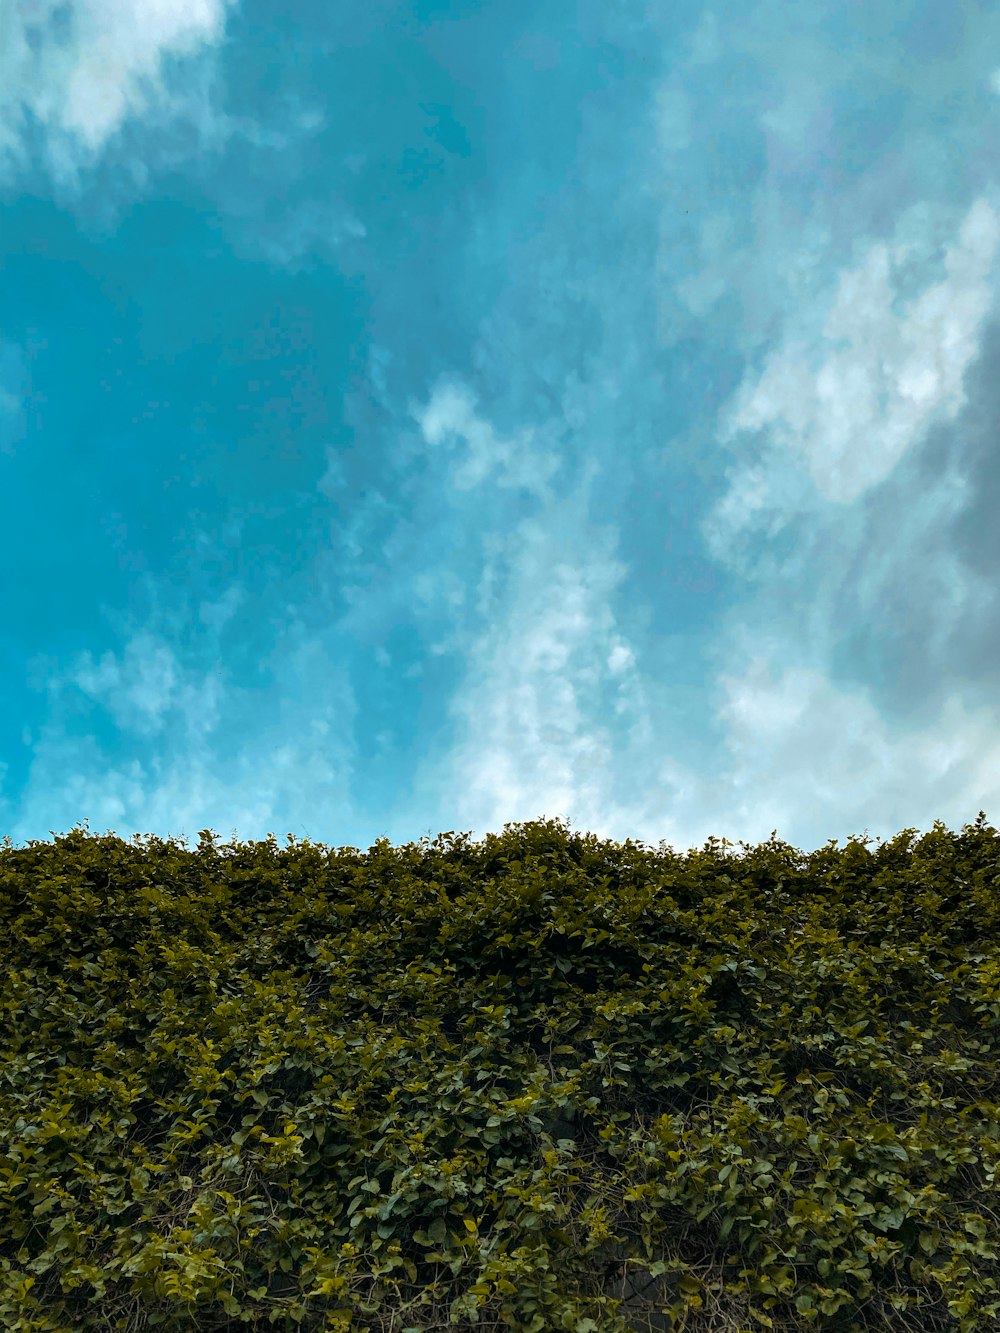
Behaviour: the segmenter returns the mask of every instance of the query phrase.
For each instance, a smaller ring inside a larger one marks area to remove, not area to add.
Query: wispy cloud
[[[971,207],[955,240],[944,251],[945,276],[909,300],[901,299],[897,274],[917,248],[926,251],[926,235],[905,239],[889,244],[874,243],[860,266],[839,276],[837,291],[821,330],[809,342],[801,338],[769,355],[763,373],[742,385],[722,439],[741,431],[765,431],[783,451],[774,468],[794,467],[802,457],[819,492],[830,501],[848,504],[885,479],[939,416],[952,420],[964,403],[963,376],[978,352],[983,323],[996,302],[995,258],[1000,229],[995,211],[984,198]],[[762,498],[751,475],[749,490],[737,480],[741,503],[757,507]]]
[[[503,488],[521,487],[544,499],[551,497],[552,491],[549,485],[559,468],[561,461],[556,451],[535,446],[533,429],[529,426],[514,439],[504,439],[498,436],[489,423],[475,412],[475,398],[465,386],[445,380],[437,384],[426,407],[411,409],[428,444],[437,447],[448,447],[450,442],[461,442],[461,452],[452,454],[451,482],[458,491],[467,491],[487,483]]]
[[[73,180],[81,167],[89,165],[129,119],[161,110],[164,103],[181,96],[172,72],[177,63],[218,45],[224,36],[227,8],[234,0],[75,0],[6,0],[3,9],[4,31],[0,49],[0,170],[7,175],[22,164],[41,130],[40,142],[52,170],[63,180]]]
[[[286,825],[280,831],[304,834],[303,814],[311,821],[320,809],[354,813],[350,792],[354,758],[343,727],[356,710],[348,681],[331,673],[326,651],[292,624],[274,669],[275,684],[285,701],[269,719],[263,716],[259,691],[235,685],[218,654],[219,634],[230,606],[201,607],[203,623],[209,623],[209,665],[203,668],[184,661],[164,635],[139,630],[129,637],[121,654],[106,652],[97,660],[86,650],[64,665],[42,655],[28,664],[32,686],[49,697],[49,717],[38,731],[27,730],[24,740],[33,755],[22,815],[33,827],[68,828],[86,810],[94,828],[129,825],[191,841],[201,827],[240,832]],[[64,729],[68,719],[86,717],[73,695],[82,695],[109,716],[120,735],[144,744],[144,759],[112,758],[101,744],[97,727],[69,737]]]

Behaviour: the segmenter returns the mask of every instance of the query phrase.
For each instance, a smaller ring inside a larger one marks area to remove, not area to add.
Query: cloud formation
[[[223,38],[229,0],[38,0],[4,0],[4,37],[0,47],[0,169],[7,175],[23,164],[37,129],[43,149],[56,175],[72,178],[81,166],[90,164],[129,119],[159,110],[177,94],[171,75],[171,66],[217,45]]]

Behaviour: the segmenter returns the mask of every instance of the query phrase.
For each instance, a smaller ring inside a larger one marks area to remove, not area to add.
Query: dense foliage
[[[905,831],[873,852],[865,840],[804,855],[773,839],[738,856],[714,839],[686,856],[572,834],[552,820],[513,826],[479,844],[449,833],[427,844],[332,850],[293,841],[219,845],[206,829],[195,851],[162,840],[70,835],[0,850],[0,925],[6,945],[0,997],[0,1326],[29,1333],[75,1330],[369,1329],[680,1330],[971,1330],[1000,1328],[997,1186],[1000,1128],[1000,840],[982,816],[962,833]]]

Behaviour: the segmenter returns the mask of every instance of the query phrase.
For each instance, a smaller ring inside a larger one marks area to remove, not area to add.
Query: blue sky
[[[997,280],[1000,269],[1000,16],[986,3],[770,3],[716,10],[693,1],[305,0],[0,0],[0,527],[5,609],[0,640],[0,830],[19,845],[88,822],[92,833],[295,839],[361,847],[555,816],[604,837],[696,848],[710,836],[757,843],[772,833],[807,852],[835,839],[1000,818],[1000,479]]]

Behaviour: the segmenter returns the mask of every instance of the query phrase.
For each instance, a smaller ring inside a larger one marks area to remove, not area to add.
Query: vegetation
[[[564,1330],[569,1333],[656,1329],[701,1333],[799,1329],[961,1333],[1000,1327],[997,1188],[1000,1130],[1000,841],[981,815],[960,834],[907,830],[872,852],[866,839],[804,855],[774,839],[739,856],[715,839],[684,855],[572,834],[554,820],[514,826],[477,844],[453,834],[395,849],[384,838],[367,852],[274,841],[220,847],[205,829],[195,851],[162,840],[70,835],[0,850],[0,928],[7,943],[0,995],[0,1326],[25,1333],[130,1330]]]

